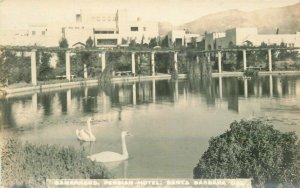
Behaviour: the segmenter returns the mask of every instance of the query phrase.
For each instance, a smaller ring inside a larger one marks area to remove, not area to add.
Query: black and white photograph
[[[300,0],[0,0],[0,188],[29,188],[34,187],[63,188],[95,187],[122,188],[136,187],[141,188],[180,188],[212,187],[233,188],[271,188],[300,187]]]

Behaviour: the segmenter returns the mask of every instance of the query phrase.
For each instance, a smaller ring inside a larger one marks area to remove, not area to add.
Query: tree
[[[51,54],[49,53],[42,52],[41,55],[41,64],[39,65],[38,72],[38,80],[45,81],[51,79],[55,77],[54,72],[52,67],[51,69],[49,62],[50,62]]]
[[[7,83],[9,75],[9,69],[10,69],[9,65],[6,60],[5,54],[6,54],[5,50],[4,52],[1,52],[0,59],[0,86],[5,85],[7,85]]]
[[[62,37],[60,41],[59,42],[59,48],[68,48],[69,44],[68,46],[68,42],[67,39],[63,37],[63,39]]]
[[[122,40],[121,44],[123,44],[123,45],[128,43],[128,41],[126,39],[122,38]]]
[[[86,48],[93,48],[94,47],[94,43],[91,37],[89,37],[86,41]]]
[[[168,40],[168,36],[165,36],[163,40],[161,42],[161,47],[169,47]]]
[[[129,47],[134,47],[138,44],[136,44],[136,40],[135,39],[131,39],[129,45]]]
[[[230,124],[230,130],[227,131],[219,136],[210,139],[208,149],[202,156],[194,170],[194,178],[253,178],[255,184],[262,186],[269,183],[282,184],[286,186],[299,185],[300,181],[300,145],[295,132],[283,133],[273,128],[274,127],[259,120],[242,120],[239,122],[236,121]]]
[[[58,63],[61,65],[65,65],[65,53],[63,52],[59,52],[57,53],[58,57]],[[67,39],[63,37],[59,42],[59,48],[66,48],[64,49],[68,48],[68,43]]]
[[[149,43],[149,47],[152,48],[156,46],[158,46],[158,44],[156,38],[151,38],[150,42]]]
[[[143,34],[141,41],[141,45],[145,44],[144,43],[144,38],[145,38]]]

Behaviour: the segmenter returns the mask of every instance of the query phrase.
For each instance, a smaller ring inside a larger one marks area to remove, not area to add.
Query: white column
[[[270,97],[273,97],[273,79],[272,75],[269,75],[269,84],[270,92],[269,90],[270,94]]]
[[[197,64],[199,64],[200,60],[199,62],[199,56],[197,54],[196,59]]]
[[[219,76],[219,91],[220,99],[224,98],[223,97],[223,93],[222,84],[222,76]]]
[[[268,49],[268,53],[269,67],[269,71],[272,72],[272,58],[271,49]]]
[[[86,64],[82,65],[85,67],[83,68],[84,74],[84,79],[87,79],[88,75],[87,70],[87,65]]]
[[[222,52],[218,51],[218,65],[219,73],[223,72],[222,71],[221,62],[222,56],[221,58],[221,53]]]
[[[33,85],[37,85],[37,75],[36,60],[36,50],[32,50],[31,53],[31,81]]]
[[[106,60],[105,53],[106,52],[102,51],[101,56],[101,61],[102,69],[102,73],[104,71],[106,64]]]
[[[155,54],[153,51],[151,54],[151,64],[152,72],[152,76],[155,76]]]
[[[177,56],[178,52],[174,52],[174,69],[176,74],[178,74],[178,54]]]
[[[247,67],[247,63],[246,54],[246,50],[243,50],[243,63],[244,71],[246,71]]]
[[[152,93],[153,103],[157,102],[156,101],[156,84],[154,78],[152,81]]]
[[[66,61],[65,59],[66,63],[66,79],[69,81],[71,81],[70,64],[70,51],[66,51],[65,55],[67,55],[65,57]]]
[[[132,62],[131,60],[132,65],[131,63],[132,67],[131,65],[132,69],[132,73],[134,77],[135,75],[135,54],[136,53],[132,52],[131,56]]]
[[[248,80],[246,79],[244,79],[244,94],[245,98],[248,98]]]
[[[133,105],[136,105],[136,83],[133,83],[132,87],[133,99]]]

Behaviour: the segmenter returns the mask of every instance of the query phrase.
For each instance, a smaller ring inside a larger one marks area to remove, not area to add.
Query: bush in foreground
[[[271,126],[259,120],[242,120],[239,122],[236,121],[230,124],[230,130],[227,131],[219,136],[212,138],[209,142],[209,148],[202,156],[194,170],[194,178],[252,178],[255,186],[263,186],[268,184],[288,186],[296,186],[300,185],[300,154],[299,141],[297,144],[297,137],[295,133],[283,133],[275,129]]]
[[[56,145],[51,146],[47,145],[36,146],[28,143],[22,144],[18,141],[10,139],[4,143],[2,147],[2,185],[5,187],[10,187],[16,185],[21,185],[29,187],[40,187],[45,185],[46,178],[51,179],[79,179],[96,178],[103,179],[108,178],[111,176],[103,166],[87,159],[84,151],[77,151],[71,147],[64,147]]]

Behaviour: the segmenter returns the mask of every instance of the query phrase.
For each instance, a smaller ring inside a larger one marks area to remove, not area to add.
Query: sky
[[[129,19],[135,20],[138,16],[144,20],[155,21],[166,21],[176,25],[192,21],[202,16],[209,14],[232,9],[237,9],[243,11],[249,11],[266,8],[285,6],[300,3],[300,0],[0,0],[0,30],[13,29],[21,29],[31,24],[37,24],[53,22],[63,22],[74,21],[74,15],[79,9],[95,12],[115,13],[117,9],[127,9],[128,13]]]

